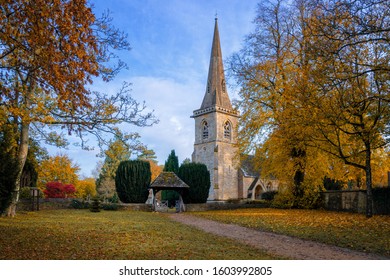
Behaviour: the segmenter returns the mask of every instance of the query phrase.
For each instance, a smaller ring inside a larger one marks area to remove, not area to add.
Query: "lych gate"
[[[159,191],[166,190],[173,190],[179,193],[179,199],[177,207],[179,212],[185,212],[185,207],[182,196],[190,187],[178,177],[175,173],[171,172],[162,172],[152,183],[148,189],[152,189],[152,195],[153,199],[152,206],[152,210],[156,212],[157,206],[156,195]]]

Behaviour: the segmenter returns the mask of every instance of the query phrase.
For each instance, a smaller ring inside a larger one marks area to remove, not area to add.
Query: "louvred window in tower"
[[[209,127],[207,121],[203,121],[202,124],[202,134],[203,138],[202,136],[203,139],[207,139],[209,135]]]
[[[230,139],[231,137],[231,125],[229,121],[226,121],[224,124],[224,138]]]

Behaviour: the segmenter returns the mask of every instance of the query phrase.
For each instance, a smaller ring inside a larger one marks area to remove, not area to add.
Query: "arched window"
[[[207,121],[203,121],[202,124],[202,137],[203,139],[207,139],[209,135],[209,127]]]
[[[224,138],[230,139],[231,137],[231,125],[229,121],[226,121],[224,124]]]

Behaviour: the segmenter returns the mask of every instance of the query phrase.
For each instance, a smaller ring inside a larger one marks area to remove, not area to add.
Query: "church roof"
[[[159,176],[152,182],[149,188],[154,189],[162,189],[167,190],[172,189],[186,189],[190,187],[184,182],[173,172],[161,172]]]
[[[206,90],[204,98],[200,109],[204,109],[216,106],[231,110],[233,109],[227,92],[224,71],[220,41],[218,26],[218,21],[216,17],[215,22],[214,33],[211,52],[209,69]]]
[[[252,177],[259,177],[260,173],[260,170],[256,169],[254,160],[254,156],[250,155],[246,155],[241,161],[241,169],[243,172],[245,176]]]

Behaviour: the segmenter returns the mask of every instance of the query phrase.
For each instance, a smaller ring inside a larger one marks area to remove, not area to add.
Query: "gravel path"
[[[178,222],[189,225],[210,233],[226,237],[239,241],[266,251],[272,254],[286,258],[298,260],[372,260],[385,259],[377,255],[368,254],[334,246],[311,241],[303,240],[298,238],[246,228],[237,225],[221,223],[185,214],[172,214],[168,217]]]

